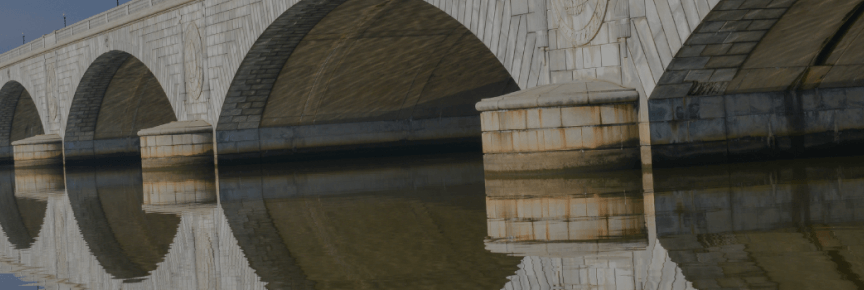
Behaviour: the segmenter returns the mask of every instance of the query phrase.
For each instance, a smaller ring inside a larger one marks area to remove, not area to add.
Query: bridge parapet
[[[197,0],[134,0],[78,22],[35,39],[7,52],[0,54],[0,68],[58,47],[117,27],[175,6]]]

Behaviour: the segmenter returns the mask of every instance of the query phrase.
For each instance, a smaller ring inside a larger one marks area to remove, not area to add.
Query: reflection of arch
[[[0,169],[0,224],[9,240],[18,249],[26,249],[31,247],[39,234],[43,224],[45,215],[47,208],[47,201],[28,198],[20,198],[15,196],[15,186],[14,171],[10,169]]]
[[[140,168],[103,168],[99,169],[70,167],[67,171],[67,190],[74,214],[82,234],[90,249],[107,273],[118,279],[129,279],[145,277],[163,260],[176,233],[180,218],[174,215],[146,213],[142,210],[142,185]]]
[[[490,289],[504,284],[506,276],[514,271],[519,259],[485,251],[481,242],[486,234],[483,198],[482,164],[478,158],[462,156],[445,162],[432,158],[425,160],[343,160],[317,166],[306,166],[302,163],[280,166],[220,168],[220,192],[223,209],[234,234],[254,269],[264,281],[312,281],[316,289],[413,289],[417,288],[442,289]],[[267,267],[280,261],[292,261],[283,271]]]
[[[19,82],[11,81],[3,85],[0,89],[0,162],[12,162],[12,151],[11,142],[16,141],[38,135],[44,134],[43,124],[36,106],[28,91]]]
[[[158,81],[150,70],[140,61],[126,52],[118,51],[111,51],[100,56],[93,62],[85,73],[77,88],[71,104],[68,119],[65,124],[64,148],[66,161],[75,161],[90,158],[108,156],[123,157],[140,155],[140,140],[137,134],[139,130],[157,126],[177,120],[172,106]]]
[[[845,289],[859,289],[864,275],[860,261],[864,258],[857,249],[860,243],[856,237],[863,235],[864,199],[859,189],[864,182],[861,157],[847,158],[837,159],[812,159],[801,161],[783,161],[655,170],[654,177],[657,233],[658,239],[669,252],[670,258],[680,266],[685,277],[700,289],[734,281],[734,287],[744,288]]]
[[[467,137],[479,139],[478,114],[473,105],[482,98],[501,95],[519,89],[510,74],[487,46],[466,27],[439,9],[422,1],[339,0],[318,2],[303,1],[291,7],[267,28],[252,47],[240,65],[227,92],[217,125],[220,157],[265,150],[269,154],[290,154],[295,152],[351,149],[343,147],[363,144],[402,145],[444,139],[463,143]],[[339,128],[325,126],[339,123]],[[347,124],[358,124],[351,130]]]

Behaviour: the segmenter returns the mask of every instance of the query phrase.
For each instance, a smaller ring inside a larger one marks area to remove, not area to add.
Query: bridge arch
[[[0,88],[0,163],[8,163],[12,162],[12,150],[11,143],[23,139],[38,135],[44,134],[43,119],[28,90],[20,83],[16,81],[9,81]]]
[[[137,132],[141,130],[172,122],[178,119],[170,101],[158,80],[147,66],[131,54],[122,51],[114,50],[103,54],[94,60],[84,74],[76,89],[70,105],[70,110],[64,128],[64,143],[65,157],[67,161],[76,161],[94,158],[113,157],[138,157],[140,153],[140,142]]]
[[[518,73],[511,73],[502,61],[504,57],[470,30],[471,24],[465,25],[435,6],[423,1],[336,0],[332,1],[301,1],[289,8],[271,23],[250,48],[234,76],[221,107],[217,125],[217,140],[220,156],[264,151],[263,155],[274,152],[292,153],[358,144],[420,142],[431,139],[479,138],[479,115],[473,105],[481,99],[501,95],[530,86],[527,77],[524,83]],[[357,140],[342,144],[330,135],[346,134]],[[340,124],[340,128],[327,127],[328,124]],[[423,120],[436,120],[434,124]]]
[[[864,99],[864,49],[864,3],[857,1],[830,0],[764,1],[720,1],[686,40],[664,71],[648,101],[653,161],[656,166],[668,166],[807,156],[822,154],[857,153],[864,122],[860,117]]]

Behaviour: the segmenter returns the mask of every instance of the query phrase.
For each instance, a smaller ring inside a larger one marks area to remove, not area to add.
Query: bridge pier
[[[476,106],[481,113],[485,170],[502,172],[513,171],[572,170],[589,171],[639,168],[640,148],[638,124],[638,94],[636,90],[601,81],[580,81],[571,83],[541,86],[499,97],[481,100]]]
[[[15,167],[23,167],[49,165],[59,165],[63,164],[63,142],[61,136],[54,134],[48,135],[40,135],[13,142],[12,143],[14,154]]]
[[[194,165],[210,165],[214,164],[213,139],[213,130],[210,124],[200,121],[189,121],[175,122],[139,131],[138,134],[140,138],[141,148],[142,168],[172,167]]]

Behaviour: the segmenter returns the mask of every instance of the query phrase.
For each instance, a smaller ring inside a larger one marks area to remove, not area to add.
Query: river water
[[[14,274],[21,289],[321,289],[844,289],[864,289],[864,157],[747,163],[685,168],[588,173],[538,173],[484,174],[482,154],[455,154],[365,159],[350,159],[142,172],[141,166],[0,169],[0,273]]]

